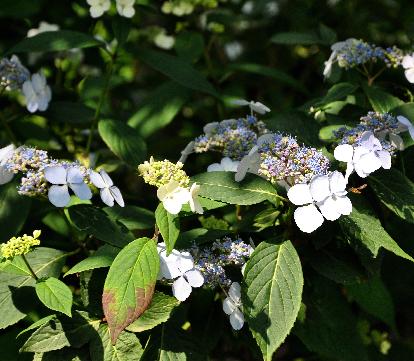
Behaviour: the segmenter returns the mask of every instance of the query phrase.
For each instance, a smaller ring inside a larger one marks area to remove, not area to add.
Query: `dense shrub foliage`
[[[270,360],[414,361],[413,335],[414,227],[414,53],[412,49],[414,6],[410,1],[165,0],[100,0],[52,1],[4,0],[0,10],[2,25],[0,71],[0,341],[3,361]]]

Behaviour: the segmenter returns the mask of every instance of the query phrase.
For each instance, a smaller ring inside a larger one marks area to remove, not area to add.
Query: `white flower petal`
[[[5,184],[9,182],[13,179],[14,175],[14,173],[7,170],[5,167],[1,166],[0,167],[0,185],[1,185]]]
[[[210,164],[207,169],[207,172],[211,172],[224,171],[224,169],[221,164],[217,163],[212,163],[214,164]]]
[[[230,316],[230,323],[233,329],[235,330],[239,330],[243,327],[244,323],[244,316],[242,312],[238,309],[236,309]]]
[[[181,252],[181,253],[176,262],[178,267],[182,274],[186,273],[188,271],[192,270],[194,267],[194,260],[190,253],[188,252]]]
[[[238,161],[234,161],[230,158],[229,157],[225,157],[223,158],[222,159],[220,164],[224,170],[224,171],[235,172],[237,171],[237,168],[239,163]]]
[[[323,216],[328,220],[333,221],[339,218],[341,214],[340,213],[337,209],[336,201],[331,197],[326,198],[323,202],[318,203],[318,206]]]
[[[44,168],[44,174],[46,179],[49,183],[56,184],[66,184],[67,182],[67,172],[65,168],[61,166],[53,166],[49,167]]]
[[[288,190],[287,195],[289,199],[293,204],[298,205],[302,205],[306,204],[314,202],[313,201],[312,194],[311,194],[309,185],[307,184],[296,184]]]
[[[114,205],[114,198],[111,193],[109,189],[110,188],[102,188],[100,191],[100,196],[103,202],[110,207],[113,207]]]
[[[122,194],[118,187],[114,186],[113,186],[109,188],[109,189],[113,197],[117,203],[120,207],[124,207],[125,205]]]
[[[109,187],[113,186],[113,182],[112,180],[105,170],[102,169],[100,172],[100,174],[107,187]]]
[[[352,210],[352,203],[350,199],[346,196],[342,196],[344,197],[337,197],[335,201],[337,210],[342,215],[347,215],[351,214]]]
[[[347,181],[343,174],[337,171],[333,171],[329,176],[329,181],[330,191],[333,193],[340,193],[346,190]]]
[[[305,206],[299,207],[295,210],[294,215],[294,219],[296,223],[300,230],[307,233],[311,233],[322,225],[324,221],[324,219],[322,215],[313,204]]]
[[[105,188],[106,186],[106,185],[102,177],[98,172],[92,171],[91,171],[89,175],[89,177],[92,183],[98,188]]]
[[[69,204],[70,200],[70,197],[67,185],[52,185],[49,190],[48,192],[48,196],[49,200],[54,206],[59,207],[64,207]]]
[[[410,55],[406,55],[403,57],[402,64],[403,68],[407,69],[412,68],[414,68],[414,57]]]
[[[353,158],[354,150],[354,149],[351,145],[347,144],[343,144],[336,147],[334,151],[334,156],[338,161],[347,162],[351,162]]]
[[[68,185],[73,191],[78,198],[82,200],[88,200],[92,198],[92,193],[88,185],[84,183],[72,183]]]
[[[385,151],[376,151],[377,155],[381,163],[381,166],[385,169],[390,169],[391,167],[391,156],[389,152]]]
[[[330,186],[329,177],[324,175],[318,175],[313,177],[310,183],[309,188],[313,199],[318,202],[323,200],[330,196],[331,192],[330,191]]]
[[[79,168],[73,167],[71,167],[67,169],[67,182],[70,183],[83,183],[83,179],[84,177],[82,173]]]
[[[241,287],[239,283],[237,282],[233,282],[230,287],[228,293],[230,298],[237,304],[240,302],[241,296]]]
[[[172,286],[173,295],[180,301],[185,301],[190,295],[192,291],[192,288],[185,279],[182,276],[175,280]]]
[[[404,71],[407,80],[411,83],[414,83],[414,68],[409,69],[405,70],[405,73]]]
[[[188,271],[185,273],[185,277],[190,285],[190,286],[194,288],[201,287],[204,283],[204,278],[200,271],[195,269],[191,269],[193,270]]]
[[[236,309],[237,307],[234,303],[230,297],[227,297],[223,302],[223,310],[227,315],[231,315]]]
[[[390,133],[389,136],[390,141],[392,145],[393,146],[397,149],[401,151],[404,150],[404,142],[402,138],[398,134]]]
[[[361,156],[355,166],[356,171],[358,167],[360,169],[365,173],[368,174],[372,173],[382,167],[382,163],[380,159],[375,153],[376,152],[370,152]]]
[[[0,149],[0,164],[3,165],[6,161],[12,157],[15,150],[16,149],[14,145],[12,144],[9,145]]]
[[[163,200],[162,202],[164,207],[169,213],[174,214],[174,215],[179,213],[181,211],[183,204],[179,202],[177,202],[173,199],[172,198],[168,198]]]

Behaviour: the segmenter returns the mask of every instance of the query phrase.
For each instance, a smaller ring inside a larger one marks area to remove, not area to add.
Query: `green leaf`
[[[212,85],[207,81],[203,75],[196,70],[187,62],[178,57],[173,56],[163,52],[140,48],[137,54],[138,58],[151,67],[167,76],[171,79],[185,87],[215,96],[215,97],[219,97],[219,95]]]
[[[46,116],[47,118],[59,123],[67,123],[75,125],[82,125],[89,126],[94,116],[94,110],[88,107],[83,104],[78,102],[62,101],[52,101],[47,109]]]
[[[374,111],[381,112],[381,113],[388,112],[394,108],[404,104],[402,100],[398,98],[393,96],[379,88],[371,86],[364,86],[363,89],[368,99],[371,104]]]
[[[149,94],[140,105],[137,111],[128,121],[128,125],[136,129],[141,136],[146,138],[163,128],[172,122],[172,121],[190,97],[190,91],[186,88],[172,81],[169,81],[162,84]]]
[[[74,311],[72,318],[53,319],[40,327],[29,337],[21,349],[22,352],[47,352],[62,349],[63,347],[70,346],[78,348],[89,342],[89,341],[95,334],[100,322],[99,320],[94,320],[89,318],[86,312],[80,311]]]
[[[46,279],[42,279],[37,282],[35,287],[37,295],[42,303],[47,307],[53,310],[61,312],[71,317],[71,310],[73,299],[72,292],[66,284],[56,278],[51,277]]]
[[[112,23],[112,27],[114,34],[115,37],[118,43],[118,47],[121,47],[127,42],[128,38],[131,28],[131,21],[123,17],[119,16],[119,17],[114,18]]]
[[[395,329],[395,311],[393,301],[390,293],[378,275],[363,282],[357,283],[347,286],[347,294],[363,308],[368,313],[376,317],[386,323],[391,327]]]
[[[146,309],[150,303],[153,295],[159,269],[159,258],[155,241],[148,238],[141,238],[132,242],[122,249],[115,259],[109,270],[105,283],[102,299],[104,312],[110,329],[112,343],[114,345],[119,335],[126,327],[137,319]]]
[[[155,217],[154,212],[147,209],[135,206],[127,206],[123,207],[106,207],[102,210],[113,220],[121,223],[130,230],[143,230],[153,228],[155,223]]]
[[[368,183],[373,189],[375,194],[382,203],[399,217],[411,223],[414,223],[414,184],[403,174],[398,170],[392,167],[391,169],[377,172],[368,178]]]
[[[202,56],[204,49],[204,40],[201,34],[202,33],[185,31],[184,32],[180,32],[176,39],[174,47],[179,57],[188,62],[195,62]]]
[[[92,361],[133,361],[140,360],[143,353],[143,349],[138,339],[134,334],[124,331],[120,333],[116,344],[112,346],[110,332],[108,326],[104,324],[101,324],[98,330],[98,334],[92,340],[90,347],[90,353]]]
[[[204,211],[211,210],[228,206],[228,204],[199,196],[198,200]],[[190,207],[188,203],[184,204],[180,213],[180,216],[194,216],[194,212],[192,212]]]
[[[128,331],[135,332],[141,332],[149,330],[162,323],[168,320],[173,310],[179,303],[175,297],[168,296],[160,292],[155,292],[150,305],[140,317],[126,328]]]
[[[362,197],[352,197],[353,208],[352,213],[348,216],[341,217],[339,220],[340,225],[345,235],[351,243],[358,245],[362,244],[365,248],[369,250],[373,257],[377,257],[379,249],[383,248],[401,257],[414,262],[413,258],[401,249],[398,245],[385,230],[378,219],[374,214],[372,210],[367,203],[363,201]]]
[[[167,254],[171,253],[173,249],[180,232],[180,224],[178,215],[173,215],[166,211],[162,203],[160,203],[157,208],[155,212],[156,223],[158,227],[164,241],[166,245]]]
[[[237,183],[234,179],[234,173],[228,172],[207,172],[195,176],[190,179],[200,185],[200,190],[199,195],[208,198],[232,204],[245,205],[257,204],[266,200],[277,201],[278,197],[276,190],[270,183],[260,177],[248,174],[243,181]]]
[[[78,229],[92,235],[98,239],[116,247],[123,247],[134,239],[133,235],[128,230],[123,224],[114,221],[104,212],[100,209],[89,205],[76,205],[68,208],[68,210],[71,220]]]
[[[31,200],[27,197],[18,194],[16,188],[17,184],[15,182],[11,182],[0,187],[0,243],[6,242],[13,236],[18,235],[26,220],[30,210]]]
[[[286,241],[280,244],[269,243],[264,240],[255,250],[248,261],[244,272],[245,284],[242,291],[243,305],[250,329],[262,352],[264,360],[271,361],[273,354],[286,338],[293,326],[300,308],[303,284],[303,278],[300,260],[295,249],[290,241]]]
[[[110,267],[120,250],[119,248],[108,245],[105,245],[101,247],[94,253],[89,257],[83,260],[74,266],[68,271],[65,273],[64,277],[68,276],[68,275],[82,272],[93,269],[106,267]]]
[[[304,321],[297,322],[295,326],[294,332],[310,351],[317,353],[323,357],[317,359],[323,359],[347,361],[367,361],[368,357],[357,328],[357,323],[353,313],[348,304],[334,284],[325,279],[315,277],[306,281],[311,285],[310,289],[309,300],[306,305],[306,317]]]
[[[102,138],[111,151],[126,163],[135,168],[146,159],[146,154],[147,150],[145,142],[138,135],[136,130],[123,122],[108,119],[99,121],[98,128],[100,134]]]
[[[325,97],[324,97],[314,105],[321,106],[326,105],[333,102],[337,101],[342,100],[348,96],[349,95],[353,93],[358,89],[358,85],[350,83],[345,82],[336,84],[329,89]]]
[[[281,32],[276,34],[271,37],[271,42],[276,44],[291,45],[310,45],[319,44],[328,45],[330,44],[323,40],[316,34],[309,31],[307,32]]]
[[[6,53],[8,54],[31,52],[51,52],[67,50],[100,46],[105,46],[102,42],[89,35],[76,31],[61,30],[55,31],[44,32],[30,38],[26,38],[17,44]]]
[[[54,319],[56,318],[56,315],[52,314],[54,315],[51,315],[44,317],[30,325],[30,326],[21,331],[17,336],[18,337],[25,333],[29,331],[34,330]]]
[[[0,274],[0,313],[3,317],[0,317],[0,329],[7,327],[17,322],[26,316],[15,304],[15,300],[19,294],[19,288],[26,286],[34,286],[35,283],[21,257],[15,257],[11,263],[10,261]],[[65,252],[49,248],[39,247],[25,256],[38,277],[58,277],[60,273],[66,258]]]
[[[268,67],[263,65],[251,63],[238,63],[234,64],[230,64],[227,69],[238,71],[254,74],[260,75],[271,78],[281,83],[288,85],[293,88],[305,94],[309,93],[302,83],[287,73],[281,70],[272,67]]]

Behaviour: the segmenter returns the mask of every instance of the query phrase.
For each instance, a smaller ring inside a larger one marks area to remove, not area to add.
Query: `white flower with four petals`
[[[383,149],[380,141],[370,132],[365,132],[362,136],[359,145],[355,146],[347,144],[340,145],[335,148],[334,153],[335,160],[336,159],[347,163],[346,180],[354,170],[360,177],[365,178],[371,173],[381,168],[387,169],[391,169],[391,156],[389,152]]]
[[[255,112],[263,115],[270,111],[270,108],[269,108],[265,105],[259,102],[249,101],[242,99],[238,99],[231,102],[235,105],[244,106],[249,106],[252,113]]]
[[[116,0],[116,7],[119,15],[125,17],[130,18],[134,16],[135,15],[135,11],[134,6],[135,0]]]
[[[349,215],[352,211],[352,204],[350,200],[347,196],[346,186],[347,182],[345,177],[339,171],[335,171],[328,175],[320,175],[313,177],[309,184],[297,184],[291,187],[287,194],[290,201],[294,204],[299,206],[294,213],[294,219],[297,225],[303,232],[310,233],[320,227],[323,223],[325,218],[331,221],[338,219],[342,215]]]
[[[44,169],[44,173],[46,180],[52,184],[48,193],[48,197],[51,203],[57,207],[64,207],[69,204],[70,200],[69,188],[73,191],[78,198],[82,200],[88,200],[92,198],[92,193],[88,185],[84,183],[84,176],[78,168],[74,167],[66,168],[62,166],[51,166]]]
[[[52,96],[50,87],[47,84],[46,79],[44,75],[39,73],[31,75],[31,79],[26,80],[23,84],[22,89],[24,95],[26,100],[26,106],[29,112],[33,113],[37,111],[45,111],[47,108]]]
[[[99,172],[92,171],[90,173],[90,180],[96,187],[100,189],[100,195],[103,202],[111,208],[114,204],[115,200],[119,206],[124,207],[124,201],[121,193],[118,187],[114,186],[112,179],[111,179],[104,169]]]
[[[162,202],[164,207],[169,213],[174,214],[178,214],[181,210],[183,205],[187,203],[189,199],[189,192],[187,188],[181,187],[177,181],[172,180],[168,184],[160,186],[157,191],[157,195],[158,199]]]

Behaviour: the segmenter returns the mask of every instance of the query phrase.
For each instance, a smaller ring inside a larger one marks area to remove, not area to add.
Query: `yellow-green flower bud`
[[[181,187],[185,188],[189,186],[190,179],[183,169],[182,171],[183,163],[179,162],[173,163],[167,160],[161,161],[155,161],[151,156],[149,163],[148,161],[138,166],[138,170],[139,174],[143,177],[145,182],[156,187],[160,187],[167,184],[172,180],[177,181]]]
[[[30,252],[34,246],[38,246],[40,244],[40,240],[38,238],[42,232],[40,230],[36,230],[33,232],[33,236],[29,236],[25,234],[20,237],[13,237],[6,243],[1,245],[1,253],[4,258],[10,259],[16,256],[20,255],[24,255]]]

